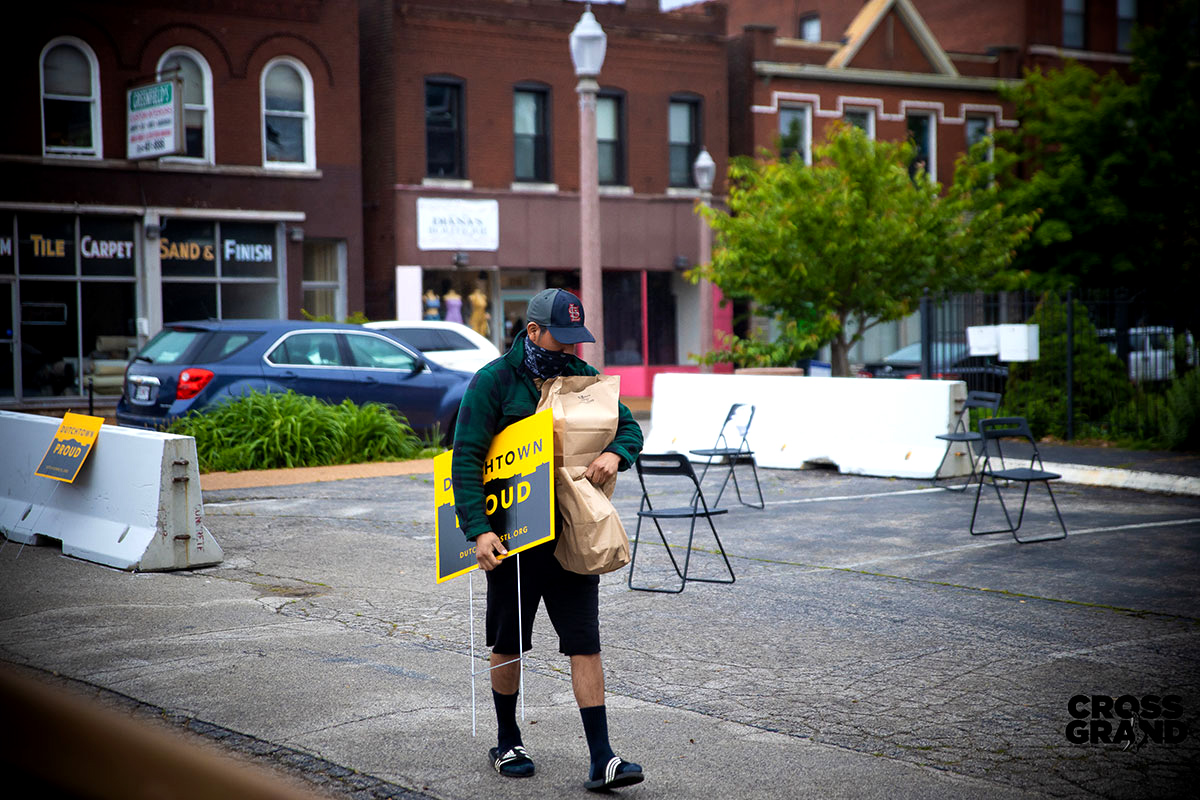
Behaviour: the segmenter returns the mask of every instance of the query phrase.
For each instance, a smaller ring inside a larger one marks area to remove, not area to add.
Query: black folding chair
[[[1018,543],[1029,543],[1061,539],[1067,537],[1067,530],[1050,486],[1050,481],[1062,478],[1059,474],[1046,471],[1035,441],[1025,419],[1021,417],[1002,417],[979,421],[979,425],[982,438],[984,460],[980,475],[970,529],[971,535],[979,535],[1009,532]],[[1044,482],[1061,529],[1061,534],[1022,539],[1017,533],[1022,524],[1031,485],[1036,482]],[[975,527],[982,489],[985,478],[989,479],[1003,510],[1008,527],[985,531],[976,531]],[[1018,439],[1023,441],[1033,450],[1028,467],[1021,467],[994,469],[991,464],[993,449],[997,457],[1003,458],[1002,443],[1003,439]],[[1024,484],[1022,502],[1017,522],[1014,526],[1000,489],[1001,480]]]
[[[971,409],[983,409],[990,410],[990,417],[994,418],[998,412],[1002,394],[992,392],[970,391],[952,432],[936,435],[938,439],[946,441],[946,448],[941,461],[935,470],[932,481],[935,486],[940,479],[940,471],[956,444],[965,448],[965,453],[959,453],[970,457],[971,471],[966,483],[958,487],[946,485],[945,490],[963,492],[979,478],[977,466],[982,455],[982,435],[977,431],[971,430],[969,419]]]
[[[628,586],[634,590],[667,593],[681,593],[688,582],[734,583],[735,577],[712,518],[727,513],[727,509],[711,508],[707,505],[692,465],[682,453],[666,454],[642,454],[635,463],[642,490],[642,496],[629,567]],[[633,580],[643,519],[654,523],[679,582],[678,588],[669,588],[635,585]],[[699,518],[705,519],[709,525],[729,575],[728,579],[691,577],[688,573],[696,524]],[[684,507],[654,508],[644,479],[647,475],[685,477],[691,484],[689,490],[693,492],[691,504]],[[689,536],[681,569],[663,531],[660,520],[685,519],[690,521]]]
[[[731,406],[713,448],[689,450],[691,454],[704,457],[706,461],[699,480],[701,484],[710,466],[724,458],[729,467],[713,505],[718,505],[728,482],[732,478],[739,502],[744,505],[762,510],[765,504],[758,479],[754,454],[747,441],[748,434],[755,410],[755,405],[740,403],[736,403]],[[737,463],[743,460],[749,461],[759,499],[758,504],[747,502],[742,498],[735,470]],[[741,439],[736,447],[731,446],[725,431],[731,427]]]

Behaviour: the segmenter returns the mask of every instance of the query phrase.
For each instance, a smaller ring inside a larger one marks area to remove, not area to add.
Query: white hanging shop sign
[[[133,160],[185,153],[181,81],[168,80],[132,88],[127,91],[127,158]]]
[[[453,250],[496,251],[499,246],[499,217],[497,200],[473,200],[430,198],[417,198],[418,249],[422,251],[439,250]]]

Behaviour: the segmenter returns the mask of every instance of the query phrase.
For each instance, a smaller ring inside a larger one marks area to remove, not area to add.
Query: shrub
[[[1026,417],[1036,435],[1065,436],[1067,416],[1066,365],[1066,304],[1050,292],[1040,302],[1029,322],[1039,324],[1039,361],[1011,365],[1002,413]],[[1134,395],[1124,365],[1100,340],[1082,303],[1075,301],[1074,320],[1074,414],[1076,430],[1105,438],[1111,433],[1113,411],[1127,405]]]
[[[285,393],[250,394],[203,413],[192,413],[174,423],[168,432],[195,437],[200,471],[233,471],[409,459],[430,455],[401,414],[388,407],[372,403],[358,406],[348,400],[338,405],[331,405],[315,398],[289,391]]]
[[[1200,450],[1200,369],[1192,369],[1174,382],[1165,397],[1165,418],[1163,426],[1163,436],[1168,446],[1173,449],[1182,450]]]

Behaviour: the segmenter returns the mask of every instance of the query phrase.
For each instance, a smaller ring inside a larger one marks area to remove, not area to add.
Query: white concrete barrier
[[[67,483],[34,475],[61,420],[43,416],[0,411],[0,532],[13,542],[38,544],[42,538],[59,539],[64,554],[122,569],[145,571],[179,569],[216,564],[223,560],[223,551],[203,523],[203,509],[194,438],[143,430],[104,425],[75,482]]]
[[[778,468],[802,468],[807,464],[832,464],[842,473],[909,478],[931,478],[945,451],[945,443],[935,437],[952,429],[967,393],[964,382],[956,381],[664,373],[655,376],[650,429],[644,452],[687,452],[692,449],[712,447],[732,402],[748,402],[757,407],[748,438],[759,466]],[[970,463],[965,455],[955,456],[953,451],[941,473],[943,477],[968,474]]]

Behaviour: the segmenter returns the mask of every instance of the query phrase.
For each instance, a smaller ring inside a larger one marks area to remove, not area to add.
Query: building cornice
[[[828,81],[928,88],[969,90],[974,91],[995,91],[1004,86],[1019,86],[1022,80],[984,77],[850,68],[831,68],[819,65],[761,61],[755,61],[753,66],[756,75],[760,77],[782,77],[816,81]]]
[[[1122,64],[1132,64],[1133,59],[1131,55],[1115,53],[1070,49],[1051,45],[1037,44],[1031,44],[1028,48],[1029,55],[1046,56],[1067,60],[1100,62]]]

